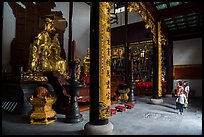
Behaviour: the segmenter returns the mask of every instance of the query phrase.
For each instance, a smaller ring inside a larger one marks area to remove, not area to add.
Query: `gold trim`
[[[102,120],[108,119],[111,115],[110,111],[111,105],[111,66],[111,59],[110,32],[110,3],[108,2],[100,2],[99,5],[99,119]]]
[[[30,123],[33,124],[48,124],[52,122],[56,121],[57,118],[56,113],[52,108],[52,106],[56,101],[57,98],[55,96],[53,97],[37,98],[32,96],[28,98],[28,101],[33,105],[33,109],[30,111],[29,115]],[[35,120],[41,120],[40,122]]]
[[[196,67],[200,68],[201,67],[202,69],[202,64],[191,64],[189,65],[174,65],[174,68],[189,68]]]
[[[162,47],[162,42],[161,27],[161,22],[158,22],[158,97],[161,97],[162,95],[162,48],[161,45]]]
[[[173,76],[174,80],[175,78],[176,73],[175,75],[175,69],[189,68],[200,68],[202,71],[202,64],[191,64],[187,65],[173,65]]]
[[[143,2],[130,2],[129,5],[128,10],[130,13],[133,9],[135,12],[139,12],[138,13],[146,24],[146,26],[145,24],[146,29],[150,28],[152,33],[153,33],[153,40],[156,44],[156,29],[155,20],[151,14],[147,9],[145,5],[144,6]]]

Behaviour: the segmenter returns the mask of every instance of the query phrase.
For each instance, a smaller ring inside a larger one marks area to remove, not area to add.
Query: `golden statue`
[[[77,79],[80,80],[81,76],[81,65],[80,64],[81,60],[78,56],[77,58],[76,56],[75,61],[79,62],[78,66],[77,67]]]
[[[68,66],[66,60],[65,60],[60,57],[60,50],[61,52],[60,44],[58,38],[58,33],[55,34],[53,38],[51,36],[55,30],[54,25],[54,20],[53,20],[50,18],[46,18],[45,21],[44,30],[38,34],[34,41],[33,42],[30,46],[30,50],[29,59],[28,69],[29,71],[38,72],[53,71],[57,71],[61,74],[67,79],[69,78],[69,75],[67,73],[68,70],[67,67]]]
[[[90,48],[88,48],[87,51],[87,55],[84,57],[83,64],[84,75],[87,75],[85,76],[90,75]]]
[[[128,94],[130,91],[130,90],[128,87],[127,89],[119,90],[118,93],[119,91],[118,102],[127,102],[129,98]]]

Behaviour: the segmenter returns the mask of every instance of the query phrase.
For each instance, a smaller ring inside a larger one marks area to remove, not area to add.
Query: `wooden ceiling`
[[[147,8],[153,15],[156,19],[162,21],[163,24],[169,36],[174,40],[190,39],[193,38],[202,37],[202,3],[200,2],[143,2]],[[122,7],[124,2],[118,4]],[[90,5],[91,5],[91,2],[85,2]]]
[[[165,27],[169,34],[172,38],[174,40],[188,39],[198,37],[202,37],[202,3],[200,2],[144,2],[145,4],[151,12],[153,12],[157,19],[162,21]]]

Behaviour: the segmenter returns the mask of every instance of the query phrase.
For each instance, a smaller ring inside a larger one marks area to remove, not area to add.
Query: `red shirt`
[[[179,86],[177,87],[176,96],[179,96],[180,92],[184,89],[182,86]]]

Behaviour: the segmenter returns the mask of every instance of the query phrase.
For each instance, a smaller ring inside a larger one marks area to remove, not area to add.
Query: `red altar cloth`
[[[135,90],[137,91],[135,91],[137,95],[152,95],[153,82],[138,82],[137,81],[136,86]],[[162,89],[166,88],[166,82],[162,82]]]
[[[85,82],[88,86],[90,83],[90,76],[82,76],[81,80],[83,80],[81,81],[85,80]]]

